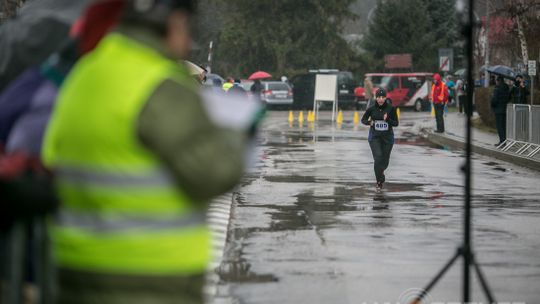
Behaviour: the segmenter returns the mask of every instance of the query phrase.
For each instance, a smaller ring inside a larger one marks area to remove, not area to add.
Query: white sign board
[[[333,102],[336,98],[337,82],[337,74],[316,74],[315,91],[315,95],[314,99],[317,101],[329,101]]]
[[[450,58],[446,56],[442,56],[440,57],[439,58],[439,70],[442,71],[450,71]]]
[[[536,61],[534,60],[529,60],[528,63],[528,75],[532,76],[536,76],[537,73],[536,68]]]
[[[314,106],[313,104],[314,112],[316,113],[315,117],[318,118],[318,102],[323,101],[333,102],[332,110],[333,108],[332,117],[332,121],[334,121],[336,109],[337,109],[337,74],[317,74],[315,83]]]

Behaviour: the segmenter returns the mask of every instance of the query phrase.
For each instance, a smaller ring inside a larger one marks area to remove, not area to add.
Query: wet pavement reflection
[[[383,191],[375,190],[372,158],[367,139],[367,128],[347,122],[337,128],[327,118],[316,125],[287,124],[287,112],[270,112],[260,136],[257,164],[243,180],[234,203],[224,261],[219,268],[221,297],[229,302],[247,303],[404,303],[409,296],[427,283],[455,252],[462,239],[463,175],[461,171],[463,153],[431,144],[414,133],[414,121],[422,118],[416,113],[402,112],[402,124],[396,131],[396,139]],[[475,155],[473,171],[473,220],[475,252],[498,301],[536,303],[540,297],[540,193],[538,186],[540,173]],[[433,302],[458,301],[461,296],[461,268],[458,262],[428,296]],[[478,302],[486,302],[475,279],[473,299]]]

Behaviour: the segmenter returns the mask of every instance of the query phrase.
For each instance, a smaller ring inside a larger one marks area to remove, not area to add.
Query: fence
[[[509,104],[507,107],[507,138],[518,141],[527,142],[535,144],[540,144],[540,106],[525,105],[517,104]]]
[[[498,146],[504,151],[511,152],[527,157],[534,158],[540,158],[540,106],[516,104],[508,104],[507,109],[507,119],[506,123],[507,129],[506,133],[507,139],[505,145]]]

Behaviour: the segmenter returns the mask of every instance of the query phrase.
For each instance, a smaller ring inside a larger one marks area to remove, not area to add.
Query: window
[[[290,89],[288,85],[285,83],[268,83],[268,88],[269,90],[284,91],[288,91]]]
[[[399,82],[397,77],[390,77],[387,87],[387,91],[392,91],[399,88]]]

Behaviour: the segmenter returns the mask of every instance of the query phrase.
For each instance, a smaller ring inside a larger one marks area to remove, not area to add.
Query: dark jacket
[[[369,141],[374,137],[393,137],[393,127],[397,127],[399,123],[396,111],[394,107],[390,103],[386,102],[380,107],[377,103],[366,110],[366,111],[362,117],[361,122],[365,125],[370,125],[369,137]],[[384,114],[388,114],[386,120],[384,120]],[[384,122],[387,124],[386,126]],[[378,124],[383,123],[380,125]]]
[[[514,84],[514,85],[511,90],[511,94],[512,102],[516,104],[528,104],[527,99],[530,93],[527,87],[522,87],[518,84]]]
[[[233,94],[244,97],[247,97],[247,93],[239,84],[235,83],[227,92],[227,94]]]
[[[250,91],[254,94],[260,94],[260,92],[264,89],[264,85],[263,87],[262,83],[255,81],[250,88]]]
[[[504,83],[500,83],[495,86],[493,94],[491,101],[491,108],[495,114],[505,114],[506,112],[506,106],[510,99],[510,92],[508,86]]]

